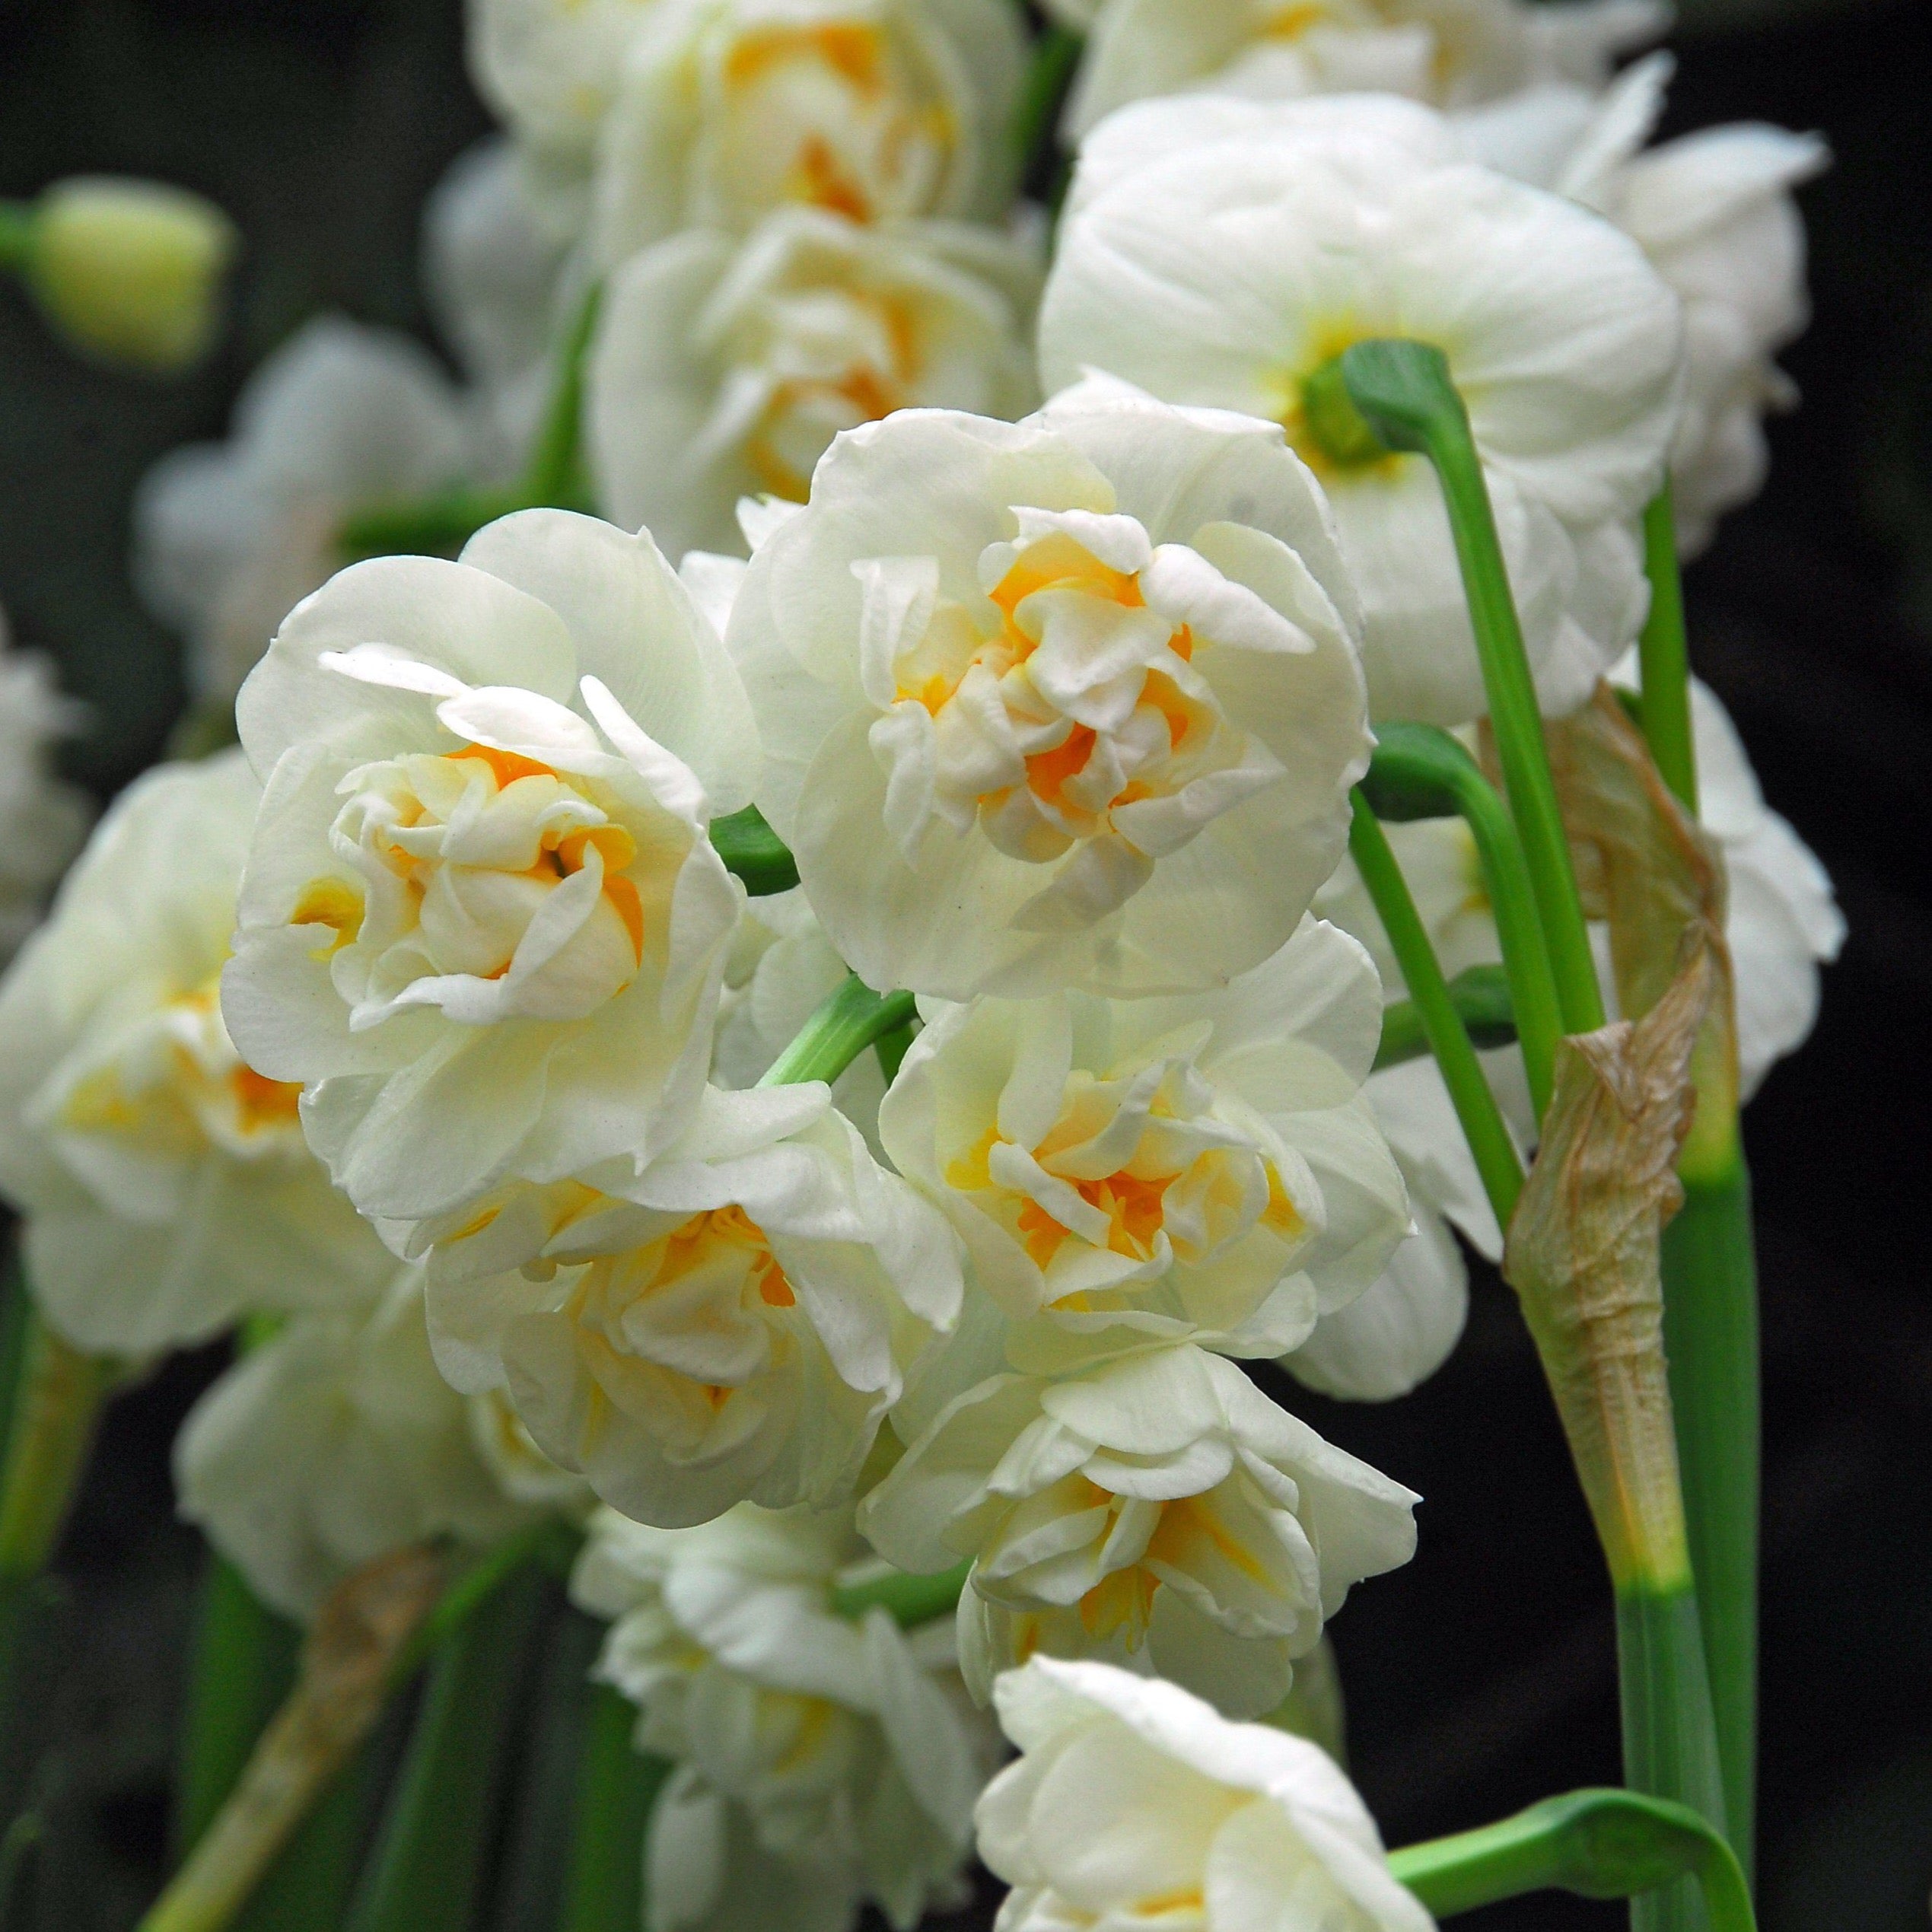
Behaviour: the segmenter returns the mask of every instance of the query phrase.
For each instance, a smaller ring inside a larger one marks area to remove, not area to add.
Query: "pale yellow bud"
[[[47,319],[73,348],[100,361],[163,374],[185,370],[208,352],[218,332],[222,278],[234,252],[237,233],[224,214],[205,199],[170,185],[134,179],[89,176],[58,183],[45,192],[34,210],[27,277]]]

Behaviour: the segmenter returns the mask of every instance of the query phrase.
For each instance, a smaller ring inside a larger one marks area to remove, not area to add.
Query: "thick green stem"
[[[577,1781],[575,1830],[559,1932],[637,1932],[643,1924],[642,1873],[645,1839],[653,1804],[672,1767],[667,1761],[640,1753],[632,1739],[638,1716],[635,1704],[609,1685],[593,1685]]]
[[[601,308],[601,284],[593,284],[583,294],[558,349],[557,360],[544,416],[524,476],[521,492],[525,505],[570,507],[578,501],[584,492],[580,460],[585,358]]]
[[[1507,975],[1501,966],[1478,966],[1468,968],[1447,982],[1447,991],[1473,1046],[1483,1049],[1513,1044],[1517,1036]],[[1373,1065],[1377,1071],[1424,1055],[1431,1051],[1420,1013],[1412,999],[1394,1001],[1384,1009],[1380,1036]]]
[[[1650,607],[1640,640],[1641,726],[1655,764],[1671,791],[1694,816],[1698,809],[1694,734],[1690,704],[1687,638],[1670,489],[1668,482],[1646,509],[1644,521],[1645,563],[1650,590]]]
[[[1464,746],[1435,727],[1397,722],[1379,726],[1377,747],[1361,789],[1384,823],[1453,815],[1462,816],[1475,842],[1504,956],[1516,1034],[1521,1043],[1532,1100],[1539,1120],[1548,1111],[1555,1052],[1562,1026],[1554,979],[1526,861],[1510,813]]]
[[[548,1586],[533,1568],[511,1579],[468,1616],[435,1657],[405,1763],[349,1921],[350,1932],[469,1932],[488,1874],[493,1824],[508,1777],[527,1653]]]
[[[35,243],[36,213],[33,204],[8,200],[0,202],[0,268],[24,276],[31,266]]]
[[[1050,169],[1060,114],[1084,48],[1084,37],[1064,27],[1051,24],[1035,42],[1014,117],[1014,143],[1022,185],[1036,188],[1045,186]]]
[[[1389,1857],[1394,1875],[1438,1916],[1447,1917],[1536,1891],[1558,1888],[1595,1899],[1634,1897],[1691,1879],[1699,1885],[1711,1932],[1755,1932],[1749,1892],[1728,1845],[1695,1812],[1682,1806],[1615,1789],[1583,1790],[1542,1802],[1494,1825],[1395,1851]]]
[[[833,1081],[869,1046],[906,1025],[915,1014],[914,996],[904,991],[882,995],[872,991],[855,973],[825,1000],[758,1084],[767,1087],[814,1081]]]
[[[1731,1841],[1748,1876],[1754,1851],[1761,1429],[1758,1292],[1748,1170],[1733,1140],[1733,1159],[1716,1168],[1682,1172],[1685,1204],[1663,1233],[1664,1326],[1685,1504],[1687,1533],[1697,1583]]]
[[[293,1684],[301,1636],[294,1626],[259,1603],[234,1564],[212,1550],[205,1560],[175,1794],[173,1842],[177,1863],[198,1842],[235,1785],[263,1731]]]
[[[711,842],[726,867],[741,880],[750,896],[765,896],[788,890],[799,884],[799,876],[794,857],[755,805],[713,821],[708,830]]]
[[[1727,1830],[1724,1788],[1711,1710],[1709,1683],[1695,1590],[1689,1584],[1674,1590],[1620,1588],[1616,1594],[1619,1689],[1625,1782],[1632,1790],[1688,1805],[1720,1834]],[[1657,1890],[1632,1905],[1632,1932],[1695,1932],[1706,1924],[1695,1889],[1683,1883]]]
[[[1358,790],[1354,795],[1350,845],[1352,855],[1388,937],[1500,1225],[1507,1228],[1524,1181],[1521,1163],[1453,1001],[1399,865],[1373,813]]]
[[[1592,1032],[1604,1023],[1603,1001],[1545,742],[1540,711],[1480,459],[1464,406],[1440,349],[1418,341],[1386,339],[1357,342],[1345,352],[1341,364],[1349,397],[1377,434],[1392,448],[1425,454],[1437,469],[1461,570],[1507,800],[1520,837],[1549,953],[1565,1033]]]
[[[266,1870],[259,1883],[232,1920],[232,1932],[341,1932],[358,1878],[374,1787],[377,1755],[373,1742],[365,1745],[333,1778]]]

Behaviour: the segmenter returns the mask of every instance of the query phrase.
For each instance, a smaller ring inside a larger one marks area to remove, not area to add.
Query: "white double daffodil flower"
[[[1540,81],[1565,80],[1600,87],[1615,56],[1653,37],[1668,24],[1669,12],[1651,0],[1587,0],[1550,8],[1517,0],[1049,0],[1049,11],[1077,18],[1090,35],[1089,49],[1067,110],[1066,126],[1074,136],[1084,135],[1116,108],[1142,98],[1211,90],[1214,93],[1279,100],[1338,93],[1389,93],[1451,106],[1506,96]]]
[[[1539,691],[1547,710],[1571,708],[1637,634],[1647,604],[1637,520],[1662,480],[1679,408],[1682,373],[1681,304],[1628,236],[1567,201],[1457,158],[1453,130],[1431,110],[1394,99],[1335,98],[1280,106],[1227,100],[1147,102],[1124,111],[1088,142],[1042,304],[1039,349],[1048,392],[1100,368],[1175,403],[1219,406],[1276,421],[1322,479],[1363,609],[1363,657],[1373,715],[1459,724],[1487,708],[1460,577],[1437,480],[1425,457],[1389,454],[1367,432],[1342,386],[1338,358],[1356,341],[1384,336],[1419,339],[1441,349],[1467,403]]]
[[[961,999],[982,992],[1026,998],[1074,986],[1133,995],[1208,987],[1259,963],[1285,942],[1345,842],[1348,788],[1364,769],[1368,745],[1351,597],[1318,488],[1272,426],[1216,413],[1177,410],[1098,383],[1015,426],[941,411],[906,411],[839,438],[816,470],[810,504],[774,526],[756,549],[728,632],[764,735],[768,764],[759,803],[796,855],[805,889],[832,941],[867,982]]]
[[[611,277],[587,370],[587,430],[600,498],[608,514],[625,527],[645,523],[670,552],[737,547],[737,502],[748,494],[804,501],[817,461],[836,432],[909,406],[943,406],[1005,418],[1022,415],[1038,401],[1029,332],[1040,274],[1032,252],[990,229],[954,222],[899,222],[866,228],[817,208],[778,210],[741,244],[715,231],[691,230],[640,253]]]
[[[559,172],[586,165],[611,105],[629,47],[664,0],[467,0],[467,62],[479,94],[525,145]]]
[[[663,1932],[847,1932],[865,1903],[874,1905],[899,1932],[909,1932],[925,1914],[963,1905],[972,1806],[990,1768],[995,1738],[960,1692],[948,1618],[902,1634],[882,1607],[851,1618],[834,1608],[833,1585],[865,1568],[848,1511],[776,1514],[746,1504],[704,1527],[670,1532],[648,1529],[606,1513],[595,1520],[571,1584],[576,1602],[612,1624],[596,1673],[639,1704],[637,1746],[677,1765],[653,1813],[645,1851],[648,1916]]]
[[[1393,1875],[1375,1823],[1345,1774],[1319,1746],[1270,1727],[1230,1723],[1174,1684],[1148,1682],[1103,1664],[1037,1659],[1001,1678],[994,1692],[1001,1726],[1023,1755],[991,1782],[976,1809],[981,1859],[1013,1888],[1001,1905],[995,1932],[1068,1932],[1068,1927],[1158,1927],[1192,1932],[1433,1932],[1431,1914]]]
[[[1010,132],[1026,62],[1023,24],[1004,0],[660,0],[630,49],[599,149],[594,187],[593,246],[600,263],[613,266],[639,248],[689,228],[743,233],[771,210],[790,203],[818,207],[861,223],[933,215],[998,221],[1011,201],[1016,164]]]
[[[339,1183],[371,1217],[404,1222],[446,1214],[510,1176],[546,1183],[616,1156],[641,1167],[684,1128],[702,1092],[723,961],[743,897],[705,836],[711,814],[743,805],[756,777],[759,746],[740,686],[717,636],[649,538],[563,512],[526,511],[482,530],[457,561],[380,559],[345,571],[293,613],[240,697],[242,741],[267,788],[241,891],[235,957],[223,978],[224,1013],[245,1054],[273,1079],[304,1084],[304,1125]]]
[[[362,1565],[412,1542],[444,1536],[481,1548],[530,1524],[565,1498],[556,1491],[536,1501],[507,1490],[478,1446],[469,1406],[438,1375],[427,1342],[422,1270],[393,1271],[392,1286],[373,1307],[302,1313],[229,1368],[190,1411],[174,1445],[174,1476],[181,1511],[240,1571],[257,1599],[305,1621],[334,1587]]]
[[[956,1317],[963,1287],[953,1237],[937,1214],[874,1160],[820,1083],[739,1093],[710,1090],[686,1136],[640,1175],[623,1160],[546,1189],[514,1185],[416,1233],[431,1243],[430,1321],[438,1361],[454,1385],[467,1391],[503,1386],[539,1447],[561,1466],[582,1472],[600,1498],[636,1520],[671,1526],[702,1523],[745,1498],[774,1507],[833,1501],[848,1494],[886,1412],[900,1397],[906,1370]]]
[[[973,1568],[959,1611],[962,1669],[981,1698],[996,1673],[1033,1655],[1101,1655],[1175,1679],[1243,1717],[1271,1711],[1288,1691],[1294,1658],[1310,1650],[1354,1583],[1405,1563],[1415,1549],[1414,1494],[1331,1445],[1268,1399],[1233,1362],[1188,1344],[1142,1351],[1058,1377],[994,1374],[949,1402],[859,1507],[859,1526],[886,1558],[912,1571],[935,1572],[969,1557]]]
[[[1007,1317],[1007,1364],[1035,1373],[1157,1341],[1190,1340],[1233,1355],[1276,1356],[1304,1342],[1321,1315],[1339,1309],[1373,1282],[1409,1226],[1400,1174],[1359,1095],[1380,1030],[1380,987],[1366,953],[1334,928],[1308,921],[1282,951],[1217,993],[1117,1002],[1077,994],[1028,1002],[990,1001],[932,1011],[880,1111],[881,1139],[899,1169],[950,1217],[972,1256],[976,1279]]]
[[[38,1303],[58,1329],[83,1348],[129,1355],[205,1340],[250,1311],[366,1303],[394,1272],[392,1259],[304,1144],[294,1085],[262,1076],[237,1052],[224,1025],[217,991],[234,924],[236,886],[260,791],[238,753],[157,769],[123,791],[68,878],[47,923],[28,942],[0,988],[0,1188],[24,1217],[25,1263]]]

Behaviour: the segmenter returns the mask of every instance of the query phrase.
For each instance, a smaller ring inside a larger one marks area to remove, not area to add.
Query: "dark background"
[[[1762,1900],[1766,1932],[1899,1932],[1925,1925],[1932,1844],[1932,1307],[1926,1290],[1932,1047],[1932,9],[1920,1],[1820,8],[1711,0],[1683,33],[1668,131],[1751,117],[1826,133],[1838,164],[1802,195],[1812,234],[1814,326],[1784,359],[1806,402],[1774,428],[1772,481],[1689,575],[1694,659],[1734,714],[1772,801],[1830,868],[1851,929],[1814,1039],[1772,1078],[1749,1115],[1764,1277],[1767,1431]],[[72,171],[123,171],[170,177],[220,201],[247,237],[233,329],[210,368],[173,387],[106,377],[66,359],[11,291],[0,292],[0,597],[21,642],[50,653],[94,720],[68,767],[103,797],[158,756],[182,700],[176,645],[134,605],[125,575],[127,495],[146,465],[177,442],[218,434],[244,374],[305,317],[323,309],[422,329],[415,271],[418,210],[445,163],[487,126],[463,72],[459,0],[0,0],[0,195],[24,196]],[[1613,1653],[1605,1580],[1530,1348],[1506,1291],[1485,1275],[1458,1354],[1424,1391],[1385,1410],[1289,1398],[1324,1433],[1424,1493],[1421,1554],[1407,1570],[1363,1587],[1334,1628],[1349,1697],[1353,1768],[1392,1843],[1475,1824],[1557,1790],[1617,1778]],[[36,1746],[0,1768],[0,1783],[36,1790],[51,1821],[36,1918],[73,1932],[129,1925],[164,1858],[169,1752],[199,1549],[172,1521],[166,1452],[179,1418],[220,1361],[212,1351],[177,1361],[115,1408],[59,1565],[65,1599],[37,1685]],[[1472,1927],[1612,1927],[1622,1910],[1546,1895],[1463,1920]]]

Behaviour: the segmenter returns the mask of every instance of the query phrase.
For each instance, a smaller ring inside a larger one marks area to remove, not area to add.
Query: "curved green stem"
[[[1437,727],[1398,722],[1378,727],[1378,745],[1361,789],[1384,823],[1456,814],[1465,821],[1476,847],[1504,956],[1516,1034],[1521,1043],[1533,1103],[1539,1121],[1548,1109],[1555,1047],[1562,1028],[1554,979],[1523,849],[1508,810],[1463,744]]]
[[[1524,1182],[1521,1163],[1455,1005],[1405,880],[1375,815],[1358,788],[1354,795],[1350,850],[1388,936],[1499,1224],[1507,1229]]]
[[[883,995],[874,992],[854,974],[829,995],[758,1083],[761,1087],[814,1081],[833,1081],[869,1046],[906,1025],[915,1015],[914,995],[903,991]]]
[[[788,890],[799,884],[799,874],[793,855],[755,806],[749,806],[737,812],[713,820],[709,828],[710,839],[727,868],[741,880],[750,896],[766,896]]]
[[[1603,1004],[1543,735],[1540,711],[1481,462],[1465,408],[1440,349],[1406,339],[1356,342],[1342,356],[1342,371],[1350,399],[1389,447],[1424,454],[1437,472],[1462,573],[1508,803],[1520,835],[1547,944],[1565,1033],[1591,1032],[1604,1023]]]
[[[1608,1788],[1580,1790],[1544,1801],[1495,1825],[1395,1851],[1389,1860],[1395,1876],[1437,1915],[1446,1917],[1535,1891],[1557,1888],[1596,1899],[1637,1896],[1689,1876],[1700,1885],[1711,1932],[1755,1932],[1749,1895],[1730,1848],[1702,1818],[1685,1806],[1628,1791]]]
[[[1694,735],[1690,706],[1687,638],[1670,489],[1667,482],[1646,509],[1643,525],[1646,570],[1650,587],[1650,608],[1640,638],[1641,723],[1657,769],[1673,792],[1693,815],[1699,810]]]
[[[911,1628],[954,1610],[972,1566],[969,1559],[942,1572],[922,1575],[893,1571],[833,1589],[831,1606],[838,1615],[856,1619],[875,1605],[884,1606],[902,1628]]]

